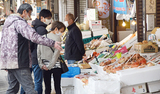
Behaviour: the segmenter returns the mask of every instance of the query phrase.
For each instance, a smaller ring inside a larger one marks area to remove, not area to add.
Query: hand
[[[57,50],[62,51],[62,47],[60,46],[61,42],[59,42],[55,41],[54,48],[59,49]]]
[[[43,64],[42,69],[43,69],[47,71],[48,71],[48,69],[45,64],[44,66]]]

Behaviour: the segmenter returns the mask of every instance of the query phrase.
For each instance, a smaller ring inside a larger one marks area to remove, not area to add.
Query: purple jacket
[[[32,27],[28,25],[26,21],[17,14],[13,14],[8,17],[5,22],[2,30],[1,47],[1,56],[0,69],[13,69],[24,68],[28,68],[32,65],[31,60],[31,55],[29,41],[30,40],[35,43],[47,46],[54,47],[54,45],[55,41],[52,40],[41,36],[38,34],[36,32]]]

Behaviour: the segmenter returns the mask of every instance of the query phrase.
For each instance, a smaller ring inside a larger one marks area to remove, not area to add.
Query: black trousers
[[[61,94],[61,79],[62,69],[60,68],[55,68],[47,71],[43,70],[43,75],[45,86],[45,94],[50,94],[51,92],[51,75],[53,74],[54,85],[56,93],[57,94]]]

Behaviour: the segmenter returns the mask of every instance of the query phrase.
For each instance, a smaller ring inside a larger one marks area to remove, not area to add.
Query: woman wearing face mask
[[[50,47],[45,46],[41,45],[38,45],[37,51],[37,55],[39,63],[40,68],[43,70],[43,75],[45,86],[45,94],[50,94],[51,92],[51,75],[53,74],[54,85],[56,93],[57,94],[61,94],[61,85],[60,87],[61,80],[62,68],[61,70],[59,59],[58,61],[59,54],[60,56],[60,51],[59,51],[52,47],[52,49],[55,51],[53,52]],[[56,21],[52,23],[51,30],[47,35],[43,35],[46,37],[60,42],[61,40],[61,38],[60,37],[66,28],[64,24],[62,22]],[[48,62],[44,62],[44,60],[46,61]]]

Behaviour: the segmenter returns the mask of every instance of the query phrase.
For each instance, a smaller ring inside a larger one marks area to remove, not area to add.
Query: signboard
[[[146,0],[146,13],[156,13],[156,0]]]
[[[41,5],[42,9],[47,9],[47,1],[45,0],[46,1],[41,1]]]
[[[41,7],[37,7],[37,13],[40,13],[41,9]]]
[[[114,0],[114,12],[120,14],[127,14],[127,7],[126,0]]]

